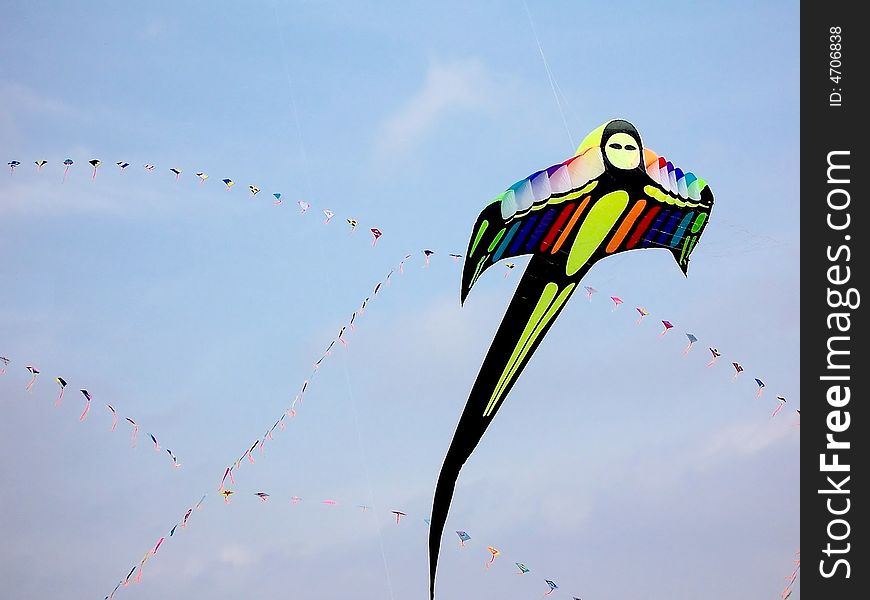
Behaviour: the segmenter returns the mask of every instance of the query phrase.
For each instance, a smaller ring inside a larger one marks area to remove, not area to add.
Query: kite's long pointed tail
[[[536,256],[532,258],[491,344],[472,389],[443,464],[435,490],[429,535],[430,598],[434,599],[435,579],[442,535],[457,479],[462,467],[475,448],[518,377],[573,292],[582,277],[588,269],[588,265],[569,278],[563,267],[545,258]]]

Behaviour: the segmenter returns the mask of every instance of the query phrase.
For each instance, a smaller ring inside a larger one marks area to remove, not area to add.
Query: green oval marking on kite
[[[566,268],[566,272],[569,276],[578,272],[600,246],[612,229],[628,205],[629,199],[628,193],[622,189],[607,194],[597,201],[591,209],[581,225],[570,251]]]
[[[700,230],[707,218],[707,213],[701,212],[696,219],[692,226],[691,231],[692,233],[696,233]]]
[[[478,231],[470,251],[469,256],[473,256],[474,253],[484,233],[487,229],[489,224],[488,220],[483,220]]]

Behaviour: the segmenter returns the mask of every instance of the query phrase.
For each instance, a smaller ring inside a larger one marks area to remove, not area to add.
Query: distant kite
[[[267,502],[270,496],[268,493],[262,492],[258,492],[254,494],[259,497],[262,502]]]
[[[550,589],[543,595],[547,596],[553,593],[558,587],[556,583],[551,580],[545,580],[546,583]]]
[[[10,361],[11,360],[6,357],[4,357],[0,356],[0,375],[4,375],[6,372],[6,368],[7,368]]]
[[[8,162],[8,166],[10,167],[10,175],[14,174],[14,172],[15,168],[19,166],[21,164],[20,161],[15,160]]]
[[[200,184],[202,184],[209,178],[208,174],[207,174],[203,172],[197,172],[196,175],[200,180]]]
[[[709,368],[713,366],[717,360],[721,355],[717,348],[709,347],[712,356],[711,360],[707,363],[706,367]]]
[[[506,262],[505,265],[506,269],[504,277],[506,278],[510,275],[511,271],[517,266],[515,264],[510,262]]]
[[[34,162],[37,168],[37,171],[41,171],[42,167],[46,165],[48,161],[44,160],[38,160]]]
[[[60,406],[64,393],[65,387],[67,386],[67,382],[61,377],[56,377],[54,382],[57,382],[60,387],[60,391],[58,396],[55,402],[55,406]]]
[[[765,383],[761,380],[755,377],[755,381],[758,387],[755,397],[758,398],[762,397],[764,386],[765,388]]]
[[[611,296],[611,300],[612,300],[614,304],[613,311],[616,311],[623,302],[623,301],[620,297],[616,296]]]
[[[394,510],[393,509],[392,513],[396,515],[396,524],[398,525],[402,516],[406,516],[406,513],[400,511]]]
[[[235,184],[234,180],[228,179],[222,179],[222,181],[225,185],[227,190],[229,191]]]
[[[119,168],[119,169],[122,173],[126,168],[130,166],[130,164],[126,162],[122,161],[119,161],[115,163]]]
[[[170,168],[170,171],[175,174],[175,178],[176,182],[178,181],[182,172],[183,171],[179,168]]]
[[[740,374],[744,371],[744,369],[740,364],[736,362],[732,362],[732,366],[733,366],[735,370],[735,375],[734,373],[733,379],[737,379]]]
[[[279,193],[274,193],[273,196],[276,200],[272,203],[277,206],[281,204],[282,202],[281,198],[283,194]]]
[[[224,489],[219,493],[223,496],[225,504],[228,504],[231,496],[236,492],[233,491],[228,489]]]
[[[117,424],[118,418],[117,413],[114,407],[110,404],[106,404],[106,406],[110,411],[112,415],[112,422],[111,426],[110,431],[114,432]]]
[[[452,258],[452,259],[454,263],[458,263],[459,259],[463,257],[461,256],[463,255],[459,254],[452,253],[448,255]]]
[[[350,225],[351,231],[352,232],[354,231],[358,224],[358,220],[349,218],[345,220],[348,221],[346,222]]]
[[[155,170],[156,166],[152,164],[145,164],[144,167],[147,171],[152,172]]]
[[[30,392],[32,389],[40,373],[39,369],[31,365],[27,365],[26,368],[28,372],[30,372],[31,376],[32,376],[25,388],[26,391]]]
[[[334,216],[335,213],[329,209],[325,209],[322,211],[326,218],[323,222],[324,224],[328,224]]]
[[[523,575],[531,571],[530,570],[524,563],[523,563],[517,562],[515,563],[519,570],[519,575]]]
[[[138,432],[139,428],[138,424],[133,420],[128,417],[124,419],[133,426],[131,437],[131,447],[136,447],[137,437]]]
[[[636,324],[640,324],[645,317],[649,315],[649,313],[645,308],[641,307],[637,307],[636,309],[639,314],[639,318],[637,319]]]
[[[91,403],[92,398],[89,392],[85,389],[81,389],[80,391],[86,399],[86,405],[79,419],[81,421],[85,420],[90,409]]]
[[[687,333],[686,335],[688,339],[688,344],[683,352],[684,355],[688,354],[691,350],[694,344],[698,341],[697,337],[690,333]]]
[[[598,290],[590,286],[584,286],[585,292],[586,290],[586,295],[587,299],[591,302],[593,296]]]
[[[254,196],[260,192],[260,188],[257,186],[253,185],[249,185],[249,190],[252,196]]]
[[[782,396],[777,396],[777,399],[779,403],[776,408],[771,415],[771,418],[774,418],[781,410],[786,403],[788,401]],[[798,413],[799,415],[799,410]]]
[[[487,549],[491,555],[489,561],[485,564],[487,571],[491,567],[496,557],[500,555],[500,551],[492,546],[488,546]]]
[[[672,323],[671,322],[666,320],[662,320],[662,323],[664,328],[662,332],[661,331],[660,336],[664,336],[668,331],[674,327]]]
[[[428,249],[424,249],[423,253],[425,257],[425,263],[424,268],[428,268],[430,263],[430,258],[434,253],[434,251]]]
[[[382,235],[382,233],[379,229],[375,228],[371,228],[370,230],[373,235],[374,238],[372,244],[373,248],[375,246],[378,240]]]
[[[311,205],[307,202],[301,200],[297,202],[297,204],[300,208],[300,214],[304,214],[309,209]]]
[[[460,546],[464,546],[466,541],[470,540],[471,539],[469,535],[464,531],[456,531],[457,534],[460,540]]]
[[[98,167],[102,164],[100,159],[93,159],[88,161],[89,163],[93,168],[92,179],[96,177]]]
[[[73,159],[68,158],[63,161],[64,169],[62,183],[64,182],[71,167],[74,163]]]

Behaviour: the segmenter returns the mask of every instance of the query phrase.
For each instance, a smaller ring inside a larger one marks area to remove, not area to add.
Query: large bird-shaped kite
[[[625,120],[612,120],[592,131],[582,142],[573,158],[522,179],[492,201],[479,216],[473,229],[463,269],[461,291],[462,303],[483,272],[497,262],[528,254],[532,255],[479,372],[445,458],[435,491],[429,537],[430,597],[434,598],[434,586],[442,534],[458,475],[522,371],[582,278],[597,261],[619,252],[648,248],[662,248],[670,251],[685,275],[690,255],[703,232],[713,204],[713,194],[704,181],[645,148],[637,129]]]

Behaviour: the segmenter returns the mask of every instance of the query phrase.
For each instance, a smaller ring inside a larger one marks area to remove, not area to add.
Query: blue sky
[[[189,525],[146,564],[142,584],[122,589],[115,598],[227,598],[289,594],[326,598],[424,598],[427,566],[425,523],[437,473],[477,369],[519,277],[494,268],[460,309],[459,272],[446,253],[464,251],[472,223],[485,203],[516,180],[568,157],[585,133],[611,117],[635,122],[648,146],[707,178],[717,196],[714,214],[685,279],[665,252],[627,253],[598,264],[586,281],[602,291],[592,303],[576,295],[522,377],[458,481],[439,571],[440,597],[529,597],[546,592],[545,577],[560,584],[554,597],[682,599],[771,598],[781,591],[799,541],[798,430],[799,261],[798,3],[788,3],[530,3],[530,13],[560,93],[566,132],[522,2],[411,2],[370,5],[337,2],[77,5],[37,2],[7,5],[0,28],[0,146],[4,159],[23,163],[0,181],[0,352],[14,361],[0,381],[1,581],[16,598],[102,598],[204,491],[210,494]],[[298,416],[237,478],[237,497],[226,507],[215,494],[223,470],[280,416],[324,347],[383,276],[409,251],[416,255],[360,318],[349,342],[325,363]],[[125,426],[110,434],[106,401],[142,423],[138,448],[131,449]],[[180,471],[150,449],[148,430],[180,457]],[[57,374],[71,382],[62,407],[53,407]],[[95,397],[90,417],[80,424],[81,386]],[[29,395],[24,364],[37,365],[44,375]],[[769,420],[777,393],[789,398],[789,412]],[[706,370],[707,345],[723,351],[718,365]],[[681,356],[687,330],[700,339],[690,356]],[[657,322],[666,317],[678,329],[659,339]],[[533,569],[524,579],[510,574],[513,560]],[[473,539],[460,551],[454,529],[467,529]],[[69,156],[77,162],[63,185],[61,161]],[[768,383],[764,399],[754,399],[755,376]],[[747,368],[742,380],[731,381],[731,360]],[[368,226],[385,232],[375,249],[369,245]],[[488,544],[504,553],[487,572]],[[436,249],[430,269],[422,268],[422,248]],[[611,292],[627,302],[615,313],[606,302]],[[316,207],[301,217],[293,203],[301,198]],[[358,218],[362,229],[349,235],[341,221]],[[96,180],[90,178],[90,158],[104,161]],[[334,223],[322,225],[321,208],[337,212]],[[229,194],[218,181],[225,176],[239,183]],[[638,304],[652,315],[635,327]],[[316,504],[327,497],[341,501],[333,510]],[[274,495],[266,505],[252,495],[259,490]],[[210,173],[206,184],[195,184],[195,171]],[[397,528],[393,508],[410,516]],[[285,204],[272,206],[272,192],[282,192]],[[177,184],[168,168],[184,169]],[[37,174],[34,159],[50,162]],[[251,199],[249,183],[264,191]]]

